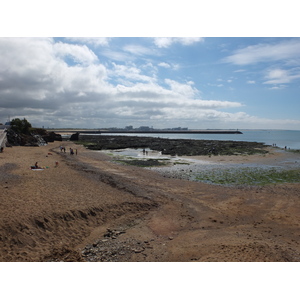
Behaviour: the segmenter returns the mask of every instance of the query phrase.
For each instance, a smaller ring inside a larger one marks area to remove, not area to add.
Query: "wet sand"
[[[270,185],[262,187],[225,187],[165,177],[155,171],[131,166],[126,166],[112,163],[109,156],[86,149],[71,142],[55,142],[43,147],[20,147],[6,148],[0,155],[0,188],[1,192],[0,211],[0,261],[129,261],[134,262],[153,261],[218,261],[300,261],[299,214],[300,183]],[[199,159],[214,162],[236,159],[239,163],[253,161],[262,164],[269,159],[285,160],[290,153],[281,152],[265,156],[211,157],[196,157]],[[29,168],[37,162],[45,168],[41,171],[34,171]],[[70,156],[69,147],[78,149],[78,155]],[[67,153],[60,152],[59,145],[65,145]]]

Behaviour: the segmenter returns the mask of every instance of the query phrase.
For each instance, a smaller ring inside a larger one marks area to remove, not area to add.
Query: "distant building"
[[[153,129],[148,126],[141,126],[137,129],[143,131],[150,131]]]
[[[183,128],[182,127],[179,127],[175,128],[166,128],[163,130],[171,130],[175,131],[188,130],[188,128],[187,127]]]
[[[128,130],[133,130],[133,126],[129,125],[131,126],[126,126],[125,129]]]
[[[188,128],[184,128],[178,127],[176,128],[172,128],[172,130],[188,130]]]

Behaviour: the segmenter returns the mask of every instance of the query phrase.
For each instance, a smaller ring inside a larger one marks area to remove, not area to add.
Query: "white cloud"
[[[180,69],[180,65],[175,63],[170,64],[165,62],[162,62],[158,64],[158,66],[168,69],[176,70]]]
[[[110,75],[116,77],[126,78],[126,79],[134,81],[138,81],[151,82],[156,80],[155,77],[153,77],[142,74],[142,72],[140,69],[133,65],[129,66],[124,65],[120,65],[113,63],[113,67],[115,67],[110,71]]]
[[[284,89],[288,86],[286,85],[281,85],[277,86],[274,86],[269,89],[271,90],[279,90]]]
[[[64,57],[72,57],[76,63],[80,63],[89,64],[99,61],[97,57],[92,50],[91,50],[85,45],[76,45],[59,42],[60,43],[55,43],[53,46],[54,53],[59,56]]]
[[[182,95],[189,98],[193,98],[198,95],[199,91],[195,88],[192,87],[193,83],[194,82],[188,82],[185,84],[180,83],[170,79],[165,79],[165,82],[170,86],[172,91],[177,94]]]
[[[285,70],[277,68],[276,69],[272,69],[268,71],[265,77],[268,80],[263,83],[268,84],[276,84],[289,83],[296,79],[300,78],[300,73],[298,69],[294,70]]]
[[[109,49],[104,49],[106,50],[102,50],[101,53],[102,55],[114,61],[133,61],[134,59],[134,57],[129,53],[125,53],[120,51],[116,51]]]
[[[208,82],[208,86],[219,87],[219,88],[224,86],[224,84],[220,83],[221,84],[209,83]],[[220,81],[220,80],[219,79],[219,81]]]
[[[157,47],[162,48],[166,48],[171,46],[172,44],[177,43],[187,46],[198,42],[203,42],[204,40],[204,38],[198,37],[157,37],[159,38],[154,38],[154,42]]]
[[[68,37],[65,39],[74,42],[76,42],[85,44],[89,44],[99,46],[107,46],[112,38],[104,37]]]
[[[109,48],[107,48],[101,49],[101,55],[102,55],[114,61],[120,61],[128,63],[130,61],[134,61],[138,59],[139,58],[150,55],[158,56],[159,54],[156,50],[152,49],[139,45],[129,44],[131,45],[126,45],[121,48],[117,50],[113,50]]]
[[[171,65],[167,63],[163,62],[162,62],[158,64],[158,66],[166,68],[171,68]]]
[[[248,79],[247,84],[254,84],[257,83],[253,80],[249,80]]]
[[[223,62],[235,64],[240,65],[254,64],[259,62],[274,61],[288,60],[292,59],[299,58],[300,54],[300,39],[293,39],[291,40],[285,40],[281,42],[274,44],[259,44],[236,50],[233,54],[223,59]]]
[[[130,44],[132,45],[127,45],[123,47],[123,50],[132,54],[140,56],[149,55],[159,55],[153,49],[149,48],[140,45],[136,45]]]

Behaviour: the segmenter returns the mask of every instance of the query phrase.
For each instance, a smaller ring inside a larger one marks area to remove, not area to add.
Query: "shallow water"
[[[162,155],[161,152],[155,151],[148,148],[142,149],[128,149],[110,150],[105,150],[99,151],[108,154],[113,155],[113,157],[119,159],[120,157],[124,160],[136,159],[143,160],[149,160],[154,159],[168,162],[168,166],[152,167],[148,168],[161,174],[167,177],[177,178],[214,184],[229,185],[253,185],[268,184],[286,182],[300,182],[300,155],[288,156],[283,159],[268,161],[262,163],[248,162],[237,163],[231,162],[213,162],[208,159],[207,160],[166,155]]]
[[[109,150],[100,150],[99,152],[112,155],[115,156],[123,156],[128,158],[149,159],[154,159],[169,160],[172,162],[177,162],[179,161],[183,163],[191,164],[195,163],[205,165],[214,165],[219,163],[217,163],[211,162],[207,160],[203,160],[197,159],[183,157],[185,158],[178,156],[164,155],[163,156],[161,152],[149,149],[150,148],[145,148],[145,153],[143,148],[136,149],[126,148],[127,149]]]

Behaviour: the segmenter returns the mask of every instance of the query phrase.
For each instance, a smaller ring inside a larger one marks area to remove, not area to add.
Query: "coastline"
[[[1,234],[0,261],[200,261],[300,261],[300,248],[298,240],[300,183],[274,185],[261,187],[247,187],[241,188],[218,186],[166,177],[151,170],[130,166],[119,165],[111,162],[111,157],[70,142],[65,141],[52,143],[42,147],[19,147],[7,148],[0,155],[2,201],[1,202]],[[266,157],[237,157],[197,157],[197,159],[218,163],[229,162],[233,159],[242,164],[247,159],[262,164]],[[60,152],[59,145],[78,149],[78,156]],[[29,168],[37,161],[46,168],[40,172],[34,172]],[[276,153],[267,158],[284,160],[287,153]]]

